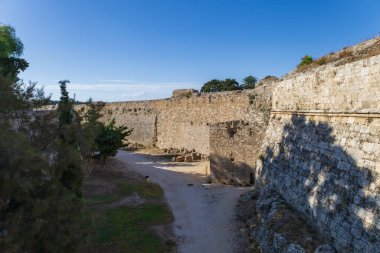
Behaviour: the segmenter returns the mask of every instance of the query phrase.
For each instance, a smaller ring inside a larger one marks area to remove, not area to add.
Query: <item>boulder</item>
[[[192,155],[186,155],[184,159],[185,162],[192,162],[193,160]]]
[[[177,162],[184,162],[185,160],[185,156],[181,155],[182,156],[177,156],[175,160]]]
[[[315,249],[315,253],[336,253],[337,251],[336,252],[334,245],[330,243],[331,244],[325,244],[318,246],[316,250]]]
[[[190,155],[192,155],[192,159],[195,160],[201,160],[202,157],[201,156],[199,153],[194,152]]]
[[[286,253],[305,253],[304,249],[299,245],[297,244],[292,243],[292,245],[291,243],[285,252]]]
[[[273,239],[273,248],[278,251],[278,252],[283,251],[283,250],[286,246],[288,242],[287,243],[287,239],[282,235],[277,233],[275,233]]]

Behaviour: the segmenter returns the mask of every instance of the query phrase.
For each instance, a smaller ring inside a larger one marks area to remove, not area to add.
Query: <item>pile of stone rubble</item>
[[[208,160],[209,158],[208,156],[201,154],[197,152],[193,149],[194,150],[187,150],[183,148],[181,149],[170,148],[168,149],[163,149],[163,150],[166,155],[170,155],[173,156],[172,159],[173,162],[190,162],[204,160]]]
[[[137,143],[132,143],[128,142],[127,144],[126,142],[126,145],[124,149],[128,151],[134,151],[139,150],[144,148],[144,145]]]
[[[335,253],[336,251],[333,245],[319,235],[295,210],[291,208],[273,188],[266,186],[261,191],[257,190],[246,193],[241,196],[236,209],[236,213],[240,226],[240,230],[245,237],[250,241],[250,246],[253,252],[272,253]]]

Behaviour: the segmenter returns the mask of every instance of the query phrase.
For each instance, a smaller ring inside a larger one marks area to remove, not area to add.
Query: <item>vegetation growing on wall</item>
[[[297,67],[296,71],[301,72],[320,66],[327,64],[334,63],[336,67],[344,64],[349,63],[362,59],[368,58],[372,56],[378,55],[380,52],[380,40],[375,38],[372,42],[368,43],[368,45],[357,48],[348,48],[346,47],[339,51],[335,53],[331,53],[327,55],[321,57],[317,59],[313,59],[311,56],[307,55],[302,58],[300,63]]]

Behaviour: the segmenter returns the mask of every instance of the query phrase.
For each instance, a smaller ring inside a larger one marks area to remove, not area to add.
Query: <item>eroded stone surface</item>
[[[326,241],[322,239],[322,236],[308,224],[304,218],[298,214],[296,210],[290,207],[280,195],[271,186],[267,186],[260,190],[256,189],[255,191],[246,193],[242,195],[237,207],[237,217],[242,222],[243,234],[249,237],[252,242],[252,246],[264,253],[304,252],[311,253],[325,245]]]
[[[380,164],[380,55],[340,66],[329,65],[304,73],[293,74],[279,83],[274,90],[271,118],[266,134],[265,143],[262,148],[262,159],[257,160],[256,173],[257,182],[263,185],[271,184],[286,201],[297,210],[319,231],[332,239],[335,247],[340,252],[380,252],[380,228],[379,224],[380,210]]]

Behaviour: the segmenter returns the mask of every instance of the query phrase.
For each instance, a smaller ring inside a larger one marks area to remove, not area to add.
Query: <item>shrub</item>
[[[125,138],[131,134],[133,129],[130,129],[126,126],[115,126],[115,119],[112,119],[109,123],[102,126],[99,135],[96,137],[95,141],[98,149],[98,153],[97,158],[102,159],[103,161],[103,166],[104,166],[106,159],[111,156],[115,156],[117,154],[117,150],[125,146],[123,142]]]
[[[313,57],[309,55],[306,55],[301,59],[301,63],[297,66],[304,66],[308,65],[313,62]]]

